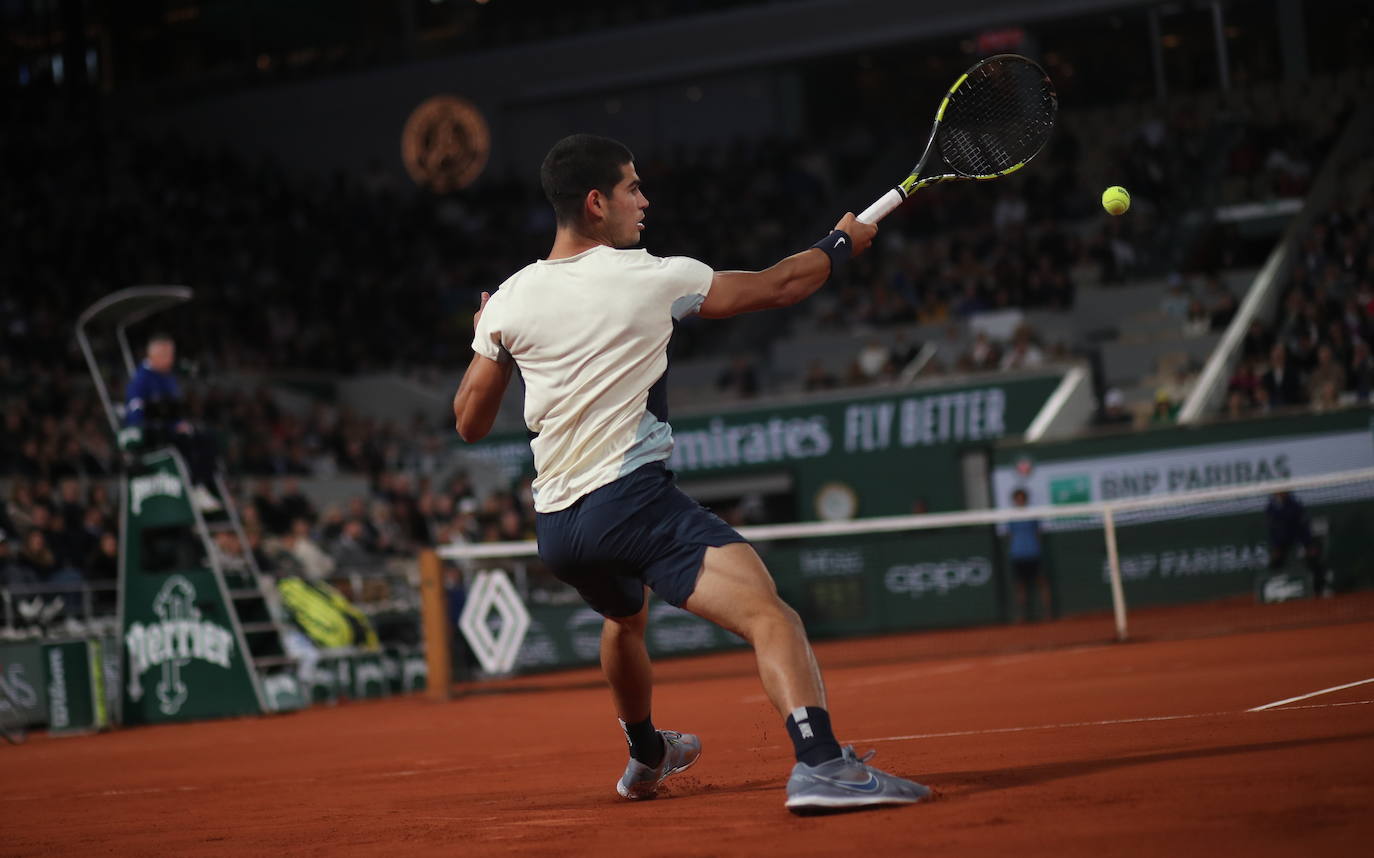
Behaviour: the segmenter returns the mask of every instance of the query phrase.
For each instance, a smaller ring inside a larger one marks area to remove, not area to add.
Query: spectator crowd
[[[248,391],[187,384],[184,416],[216,437],[218,451],[227,471],[232,474],[325,477],[341,473],[370,475],[400,469],[432,474],[442,462],[449,424],[444,414],[432,419],[418,413],[409,420],[380,420],[346,408],[316,403],[302,415],[282,410],[265,388]],[[0,399],[4,407],[0,437],[0,474],[55,481],[70,477],[97,479],[115,474],[118,454],[103,409],[87,385],[74,382],[72,372],[61,370],[33,375],[14,373],[0,383],[9,389]]]
[[[321,580],[375,570],[390,559],[412,559],[421,548],[454,542],[516,541],[533,538],[534,512],[529,478],[518,481],[511,489],[486,493],[480,499],[468,477],[461,473],[441,483],[407,470],[381,472],[365,494],[319,508],[303,491],[298,476],[250,479],[237,495],[245,546],[231,529],[213,535],[221,561],[240,570],[249,551],[263,575]],[[44,477],[13,479],[0,511],[0,591],[13,605],[36,593],[64,598],[58,618],[108,614],[114,610],[114,586],[118,573],[118,510],[112,482],[65,476],[55,481]]]
[[[1228,384],[1226,414],[1237,417],[1300,405],[1323,411],[1351,402],[1369,402],[1374,386],[1374,360],[1371,356],[1374,325],[1374,188],[1366,188],[1356,197],[1333,207],[1312,226],[1300,242],[1272,322],[1254,320],[1244,336],[1241,359]]]
[[[495,176],[460,194],[434,198],[402,192],[379,166],[360,175],[297,176],[272,163],[200,148],[176,137],[141,138],[117,127],[36,121],[0,127],[0,280],[21,286],[0,293],[0,474],[11,478],[0,516],[0,580],[6,588],[46,584],[58,588],[114,579],[118,550],[110,486],[118,455],[72,336],[73,315],[103,295],[136,283],[188,283],[197,299],[166,313],[167,326],[201,362],[209,379],[228,371],[425,372],[453,380],[467,358],[476,296],[547,250],[553,218],[534,181]],[[447,417],[380,420],[325,404],[287,414],[266,391],[188,384],[187,415],[217,433],[228,473],[247,476],[243,507],[247,546],[220,545],[227,555],[252,551],[265,571],[325,578],[336,570],[440,542],[527,539],[534,523],[528,483],[480,499],[463,477],[435,486],[449,430]],[[1141,269],[1171,228],[1162,218],[1104,219],[1088,231],[1076,226],[1095,210],[1080,168],[1085,145],[1067,124],[1033,170],[1000,183],[997,192],[963,183],[920,195],[886,222],[872,253],[856,261],[839,284],[793,311],[786,323],[885,332],[907,325],[961,326],[980,312],[1011,308],[1069,309],[1075,301],[1075,272],[1094,264],[1104,283]],[[817,144],[761,140],[641,153],[637,164],[654,207],[645,241],[651,252],[699,257],[717,268],[757,268],[794,251],[840,209],[879,141],[820,137]],[[1374,380],[1369,344],[1374,341],[1374,195],[1367,192],[1332,209],[1303,239],[1274,323],[1253,325],[1229,390],[1228,413],[1237,416],[1293,405],[1332,408],[1346,399],[1368,400]],[[1113,155],[1146,210],[1167,211],[1196,201],[1182,176],[1196,175],[1208,155],[1199,145],[1208,122],[1183,109],[1164,120],[1147,120],[1113,144]],[[1259,121],[1227,151],[1226,173],[1278,193],[1302,193],[1329,137],[1305,141],[1288,126]],[[853,364],[841,375],[814,363],[802,382],[808,391],[894,378],[920,354],[922,344],[874,337],[857,342]],[[1042,342],[1023,326],[1002,343],[977,334],[940,368],[969,371],[1031,368],[1062,354],[1063,344]],[[1235,315],[1235,297],[1211,284],[1201,294],[1173,293],[1168,309],[1191,332],[1219,331]],[[347,503],[316,510],[300,490],[297,478],[364,473],[372,489]],[[674,339],[675,357],[713,353],[739,329],[688,321]],[[717,388],[736,397],[766,392],[766,377],[747,354],[721,373]]]
[[[407,371],[450,379],[465,362],[476,296],[547,250],[552,218],[533,174],[492,176],[460,194],[436,197],[403,191],[380,165],[359,173],[322,177],[290,173],[277,164],[198,146],[176,136],[139,137],[114,120],[86,124],[37,118],[0,128],[0,200],[7,227],[0,231],[0,279],[25,286],[0,295],[4,376],[55,389],[79,390],[84,372],[70,333],[73,313],[113,290],[136,283],[185,283],[197,288],[197,299],[164,315],[169,326],[212,376],[231,370]],[[1252,184],[1256,193],[1301,193],[1336,128],[1336,117],[1306,131],[1277,108],[1208,116],[1189,102],[1161,113],[1142,107],[1133,120],[1103,136],[1066,120],[1031,169],[989,186],[958,183],[919,195],[886,221],[874,252],[856,262],[842,284],[796,310],[823,325],[890,326],[964,321],[973,314],[1008,307],[1068,309],[1075,298],[1074,270],[1091,264],[1105,283],[1180,260],[1165,259],[1175,225],[1169,214],[1199,203],[1197,177],[1214,157],[1225,175]],[[637,165],[655,205],[644,241],[652,253],[692,255],[718,268],[758,268],[802,246],[852,200],[852,188],[868,183],[871,154],[911,134],[910,121],[876,109],[848,132],[824,131],[802,141],[750,140],[639,152]],[[1102,218],[1095,202],[1096,165],[1102,162],[1137,195],[1131,218]],[[685,324],[674,341],[675,358],[707,353],[731,337],[732,323]],[[90,425],[69,427],[79,446],[95,446]],[[906,85],[888,74],[895,91],[869,101],[886,106]],[[1075,227],[1096,214],[1095,234]],[[742,341],[759,343],[752,326]],[[762,341],[784,332],[775,324]],[[1230,144],[1213,152],[1214,137]]]
[[[55,481],[44,478],[14,480],[0,510],[0,591],[13,592],[22,599],[24,593],[39,588],[69,598],[68,611],[80,607],[82,585],[86,582],[100,582],[108,588],[96,594],[103,609],[113,609],[113,584],[118,572],[117,506],[107,484],[99,481],[85,486],[76,476],[65,476]]]

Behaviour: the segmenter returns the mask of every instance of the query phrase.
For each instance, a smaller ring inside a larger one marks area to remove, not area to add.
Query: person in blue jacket
[[[1052,615],[1051,591],[1050,583],[1042,568],[1041,522],[1037,519],[1007,522],[1006,529],[1008,545],[1007,550],[1016,591],[1019,621],[1029,620],[1029,606],[1031,590],[1035,590],[1038,597],[1039,617],[1045,619]],[[1018,487],[1011,497],[1016,508],[1028,506],[1028,491]]]
[[[1266,506],[1266,517],[1269,535],[1269,568],[1277,571],[1286,565],[1291,550],[1300,549],[1299,555],[1312,576],[1314,591],[1323,596],[1331,596],[1333,592],[1331,577],[1322,559],[1322,546],[1312,532],[1308,513],[1304,505],[1290,492],[1280,491],[1272,494]]]
[[[176,349],[174,340],[166,334],[156,334],[149,339],[145,357],[126,389],[124,423],[118,437],[120,448],[127,452],[167,445],[176,446],[186,461],[193,482],[192,499],[202,511],[209,512],[222,508],[209,487],[213,484],[215,454],[212,438],[198,432],[184,414],[184,397],[173,371]]]

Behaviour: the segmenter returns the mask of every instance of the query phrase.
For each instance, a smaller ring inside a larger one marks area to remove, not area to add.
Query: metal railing
[[[112,623],[117,620],[117,582],[111,580],[64,584],[17,585],[0,588],[0,635],[11,637],[31,636],[36,631],[45,635],[61,630],[63,622],[73,620],[85,625],[104,620]],[[34,616],[25,616],[25,605],[34,605]]]

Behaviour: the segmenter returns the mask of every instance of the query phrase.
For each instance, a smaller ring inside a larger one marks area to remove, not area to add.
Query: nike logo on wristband
[[[836,240],[835,246],[836,248],[846,242],[846,239],[843,235]]]

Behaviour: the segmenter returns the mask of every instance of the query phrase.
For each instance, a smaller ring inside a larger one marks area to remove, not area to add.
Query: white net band
[[[1190,515],[1213,516],[1262,512],[1270,494],[1281,491],[1294,492],[1306,505],[1374,499],[1374,467],[1339,473],[1249,484],[1232,487],[1102,502],[880,517],[837,522],[811,522],[738,528],[741,535],[755,542],[902,532],[985,525],[1003,525],[1013,521],[1041,520],[1046,530],[1100,529],[1103,517],[1110,509],[1117,526],[1177,519],[1184,508],[1194,508]],[[535,540],[470,544],[456,543],[440,547],[439,554],[449,560],[529,557],[538,554]]]

